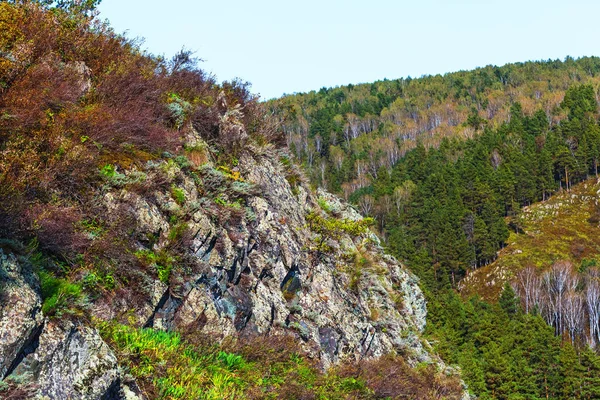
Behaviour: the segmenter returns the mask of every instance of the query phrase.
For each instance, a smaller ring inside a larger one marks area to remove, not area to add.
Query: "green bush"
[[[328,213],[329,213],[332,211],[331,207],[327,201],[327,200],[322,197],[319,197],[317,201],[322,210]]]
[[[348,219],[340,219],[329,217],[324,217],[315,212],[310,212],[306,217],[307,222],[310,229],[317,234],[315,241],[315,250],[322,252],[326,252],[331,250],[327,242],[329,240],[339,241],[344,233],[353,237],[365,236],[369,231],[369,227],[375,222],[372,218],[366,218],[356,221]]]
[[[189,227],[187,223],[185,222],[180,221],[175,223],[174,223],[169,232],[168,237],[169,241],[174,242],[180,240],[188,229]]]
[[[100,168],[100,175],[103,179],[108,185],[117,187],[124,185],[127,181],[127,177],[123,174],[117,172],[116,167],[112,164],[107,164]]]
[[[175,263],[175,258],[170,255],[165,251],[163,250],[159,252],[154,252],[150,250],[140,250],[135,252],[135,256],[145,265],[155,267],[159,280],[164,283],[168,283],[173,268]]]
[[[186,199],[185,192],[181,189],[175,186],[172,186],[171,190],[171,194],[177,204],[181,206],[185,203]]]

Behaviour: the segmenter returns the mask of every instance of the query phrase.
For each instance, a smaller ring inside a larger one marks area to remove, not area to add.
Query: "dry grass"
[[[517,272],[530,265],[543,270],[559,260],[569,260],[579,266],[584,259],[600,258],[600,225],[594,218],[598,211],[598,206],[600,183],[594,178],[572,187],[571,191],[559,193],[547,201],[538,203],[526,208],[514,221],[523,228],[524,233],[512,233],[507,241],[508,246],[501,251],[498,260],[491,264],[470,273],[461,284],[461,291],[464,295],[479,294],[485,299],[492,300],[496,299],[500,293],[505,282],[511,280]]]

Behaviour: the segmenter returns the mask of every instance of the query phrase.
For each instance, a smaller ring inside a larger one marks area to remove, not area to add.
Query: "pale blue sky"
[[[117,33],[127,31],[128,37],[145,37],[145,49],[153,53],[171,56],[184,46],[195,51],[197,56],[205,60],[202,67],[223,81],[238,77],[252,83],[252,90],[266,98],[278,97],[284,93],[303,92],[326,87],[379,80],[442,73],[492,64],[500,65],[510,62],[600,54],[600,2],[579,0],[559,1],[520,0],[403,1],[381,0],[305,0],[301,1],[269,0],[216,0],[212,1],[174,0],[103,0],[100,9],[102,19],[109,19]]]

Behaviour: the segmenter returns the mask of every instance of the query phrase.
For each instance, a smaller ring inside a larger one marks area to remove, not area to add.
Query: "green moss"
[[[191,163],[188,158],[182,155],[175,157],[174,161],[181,169],[186,170],[190,168],[192,164]]]

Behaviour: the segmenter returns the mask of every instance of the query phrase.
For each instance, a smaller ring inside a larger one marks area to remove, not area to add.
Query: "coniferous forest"
[[[419,276],[428,296],[428,337],[446,361],[460,366],[471,392],[483,399],[593,399],[600,395],[595,314],[597,299],[593,295],[598,279],[594,252],[580,265],[565,261],[528,269],[507,279],[499,298],[461,295],[458,289],[466,275],[495,261],[512,233],[523,234],[518,218],[523,208],[570,190],[579,183],[597,177],[599,149],[597,58],[518,64],[438,76],[329,89],[273,100],[272,107],[280,114],[291,150],[302,160],[315,185],[322,185],[345,197],[366,215],[373,216],[389,250]],[[472,294],[485,288],[469,288]]]

